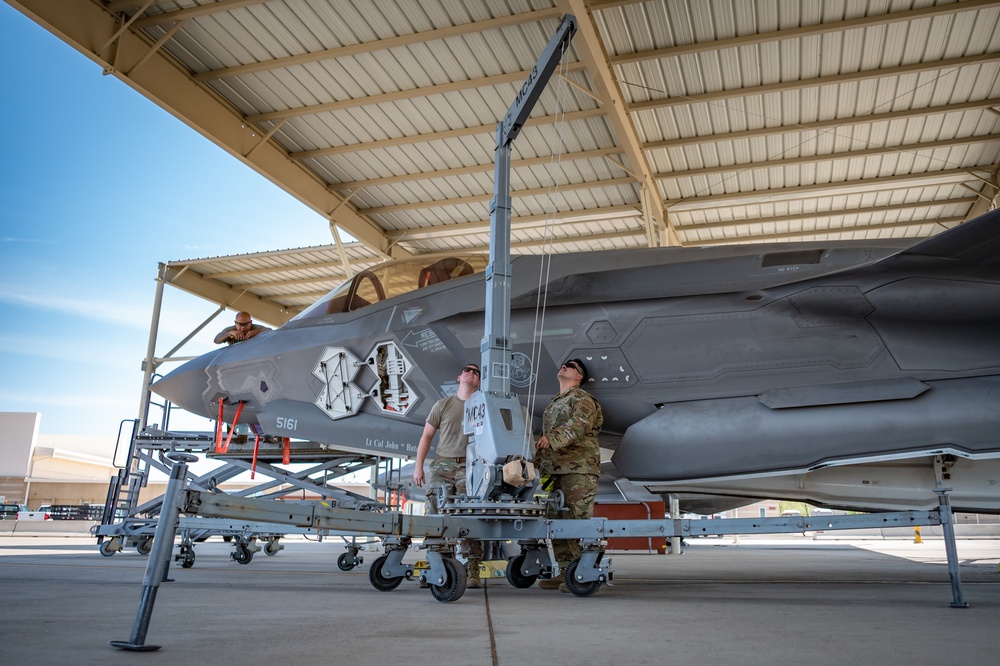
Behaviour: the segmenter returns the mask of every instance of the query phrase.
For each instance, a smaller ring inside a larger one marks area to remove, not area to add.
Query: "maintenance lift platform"
[[[399,460],[339,451],[315,442],[233,435],[234,427],[224,439],[220,427],[215,433],[171,432],[154,428],[140,428],[137,420],[122,421],[122,430],[131,423],[126,452],[117,476],[111,478],[101,522],[92,529],[102,555],[110,557],[127,547],[134,547],[140,554],[149,555],[165,501],[163,496],[141,503],[139,499],[142,488],[146,487],[154,470],[168,477],[173,466],[169,454],[201,455],[223,464],[199,476],[187,470],[185,483],[188,488],[211,492],[227,481],[249,471],[252,481],[258,474],[263,478],[239,491],[236,495],[290,504],[301,500],[287,498],[293,494],[320,498],[322,505],[355,511],[383,511],[390,507],[383,502],[339,488],[335,484],[348,476],[370,469],[373,479],[380,475],[390,481],[398,474]],[[337,562],[341,570],[348,571],[364,561],[358,551],[375,540],[334,531],[266,522],[185,516],[176,524],[181,543],[175,558],[183,568],[193,567],[195,560],[195,544],[216,535],[233,544],[232,559],[241,564],[249,564],[259,550],[271,557],[284,548],[279,539],[288,534],[310,535],[319,540],[332,536],[344,539],[347,549]],[[285,466],[293,461],[307,465],[293,473]],[[163,403],[163,423],[169,423],[170,403]]]

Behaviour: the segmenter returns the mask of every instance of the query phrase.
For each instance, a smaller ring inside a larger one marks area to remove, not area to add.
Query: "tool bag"
[[[536,477],[535,469],[533,463],[520,456],[515,456],[502,466],[504,482],[514,487],[519,488],[534,480]]]

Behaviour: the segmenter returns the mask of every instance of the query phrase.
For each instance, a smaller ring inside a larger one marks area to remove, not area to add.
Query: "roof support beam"
[[[907,109],[878,114],[840,118],[801,123],[704,136],[693,136],[645,143],[643,147],[647,150],[665,149],[704,144],[714,144],[748,138],[757,138],[797,132],[808,132],[840,129],[848,126],[896,121],[909,118],[960,112],[979,109],[993,111],[992,106],[1000,105],[1000,99],[988,99],[962,103],[913,109]]]
[[[362,209],[367,215],[374,215],[392,213],[407,210],[413,210],[451,206],[466,205],[488,202],[492,199],[492,194],[479,195],[445,200],[427,201]],[[589,182],[560,184],[558,189],[563,192],[622,186],[635,186],[635,181],[632,177],[613,179]],[[543,187],[520,190],[513,193],[517,198],[536,196],[545,196],[551,193],[551,188],[547,185]]]
[[[482,125],[430,133],[386,139],[372,142],[352,144],[290,153],[291,158],[300,160],[338,154],[356,153],[392,147],[474,136],[489,136],[491,132],[495,132],[495,123],[491,125]],[[559,119],[564,122],[571,122],[605,116],[605,112],[599,108],[563,114]],[[554,123],[557,119],[555,116],[542,116],[535,118],[529,118],[524,127],[541,126]]]
[[[991,167],[986,174],[986,178],[981,178],[972,173],[972,175],[978,179],[984,181],[986,187],[983,192],[977,192],[977,194],[984,194],[988,195],[989,199],[979,198],[970,207],[965,219],[970,220],[992,210],[996,207],[1000,193],[1000,162]]]
[[[372,106],[412,99],[421,99],[436,95],[521,82],[530,75],[531,71],[521,71],[477,79],[456,81],[432,86],[403,90],[377,95],[329,102],[313,105],[246,116],[246,121],[254,124],[286,118],[297,117],[366,106]],[[579,63],[571,63],[568,67],[568,71],[580,71],[584,67]]]
[[[143,18],[136,22],[137,29],[142,29],[151,26],[168,22],[179,21],[200,17],[222,12],[227,12],[267,2],[269,0],[217,0],[212,3],[190,7],[173,11],[164,12]]]
[[[823,235],[848,235],[882,229],[909,227],[941,226],[946,229],[962,222],[965,218],[959,217],[928,220],[902,221],[889,223],[883,223],[852,227],[803,230],[785,232],[765,233],[756,233],[751,237],[747,237],[716,239],[700,239],[690,244],[698,246],[722,245],[738,243],[752,243],[782,240],[786,241]]]
[[[896,153],[913,153],[957,146],[981,143],[1000,143],[1000,134],[990,134],[929,142],[896,146],[876,146],[860,150],[781,158],[761,162],[701,167],[685,171],[675,171],[662,173],[656,176],[658,181],[665,181],[709,175],[750,171],[760,169],[780,168],[803,164],[815,164],[847,159],[854,159]]]
[[[589,7],[583,0],[556,0],[557,6],[566,13],[577,17],[578,32],[574,46],[592,81],[597,96],[620,143],[624,149],[630,172],[638,182],[640,190],[645,190],[646,196],[639,198],[647,204],[658,231],[665,232],[669,245],[678,240],[664,212],[664,208],[659,189],[654,182],[654,170],[650,168],[624,98],[620,90]]]
[[[340,47],[312,53],[308,53],[238,66],[197,74],[195,79],[203,81],[236,76],[325,60],[334,59],[447,38],[475,32],[498,29],[532,22],[559,18],[560,12],[554,8],[486,20],[418,33]]]
[[[615,56],[611,58],[611,63],[615,66],[639,61],[676,57],[708,51],[715,51],[774,41],[794,39],[812,35],[866,28],[885,24],[925,19],[957,13],[994,7],[1000,4],[1000,0],[967,0],[947,4],[863,17],[841,21],[817,24],[788,29],[711,41],[702,42]],[[624,3],[619,2],[603,2],[596,0],[590,3],[593,10],[597,11]]]
[[[823,211],[790,215],[734,220],[730,219],[720,222],[684,224],[678,226],[679,233],[726,228],[736,226],[758,226],[770,224],[832,218],[851,217],[873,214],[874,215],[905,210],[913,210],[946,206],[970,206],[976,201],[972,198],[964,198],[939,201],[930,201],[881,206],[872,206],[847,209],[827,210]]]
[[[615,219],[638,218],[643,214],[633,205],[616,206],[578,211],[565,211],[557,213],[554,217],[550,214],[514,217],[511,221],[511,230],[523,230],[543,228],[554,221],[564,224],[585,223]],[[473,221],[427,228],[399,230],[386,232],[390,238],[397,240],[416,240],[482,234],[488,234],[490,229],[488,221]]]
[[[167,265],[162,272],[163,279],[166,283],[195,295],[236,310],[247,311],[255,318],[274,325],[282,325],[295,314],[281,305],[267,298],[248,293],[247,288],[235,287],[203,276],[192,270],[178,270],[176,266]]]
[[[206,272],[202,274],[205,278],[215,279],[234,278],[244,276],[258,276],[275,273],[299,272],[305,269],[312,270],[324,270],[328,269],[334,272],[344,270],[343,261],[333,261],[311,262],[307,264],[261,267],[256,268],[214,272]],[[352,267],[367,267],[380,262],[382,260],[375,258],[369,259],[349,259],[348,264]],[[170,267],[179,268],[186,266],[188,262],[171,262]],[[352,269],[349,274],[357,272]]]
[[[339,190],[381,186],[406,182],[422,181],[459,176],[491,173],[494,165],[488,164],[477,164],[471,166],[446,169],[425,173],[417,173],[358,181],[350,181],[337,183],[332,186]],[[589,160],[622,153],[619,147],[611,147],[572,153],[561,153],[560,161]],[[549,154],[537,157],[512,161],[512,169],[533,167],[546,165],[552,162],[552,158]]]
[[[982,64],[1000,60],[1000,52],[991,52],[978,55],[954,58],[949,59],[846,73],[836,75],[789,81],[750,87],[729,89],[691,95],[679,95],[633,103],[630,107],[630,111],[639,112],[644,110],[674,106],[716,102],[737,97],[743,97],[838,84],[878,78],[886,78],[937,70],[956,69],[961,67]]]
[[[262,146],[246,158],[255,141],[240,114],[209,89],[192,81],[186,71],[161,50],[130,76],[121,73],[129,70],[148,53],[151,45],[149,40],[130,30],[123,33],[107,50],[98,52],[97,46],[106,43],[118,28],[118,17],[95,3],[75,0],[9,0],[11,4],[64,41],[162,107],[325,217],[344,200],[330,190],[324,182],[271,141]],[[379,227],[363,217],[350,205],[337,209],[336,221],[339,226],[370,248],[381,253],[388,252],[389,242]],[[119,65],[112,71],[112,57]]]
[[[691,197],[668,202],[668,209],[675,214],[690,210],[776,202],[808,198],[820,194],[827,196],[846,195],[921,187],[931,185],[956,184],[970,180],[970,169],[981,172],[989,170],[991,166],[959,168],[930,172],[884,176],[841,182],[813,184],[784,188],[743,192],[737,192]]]

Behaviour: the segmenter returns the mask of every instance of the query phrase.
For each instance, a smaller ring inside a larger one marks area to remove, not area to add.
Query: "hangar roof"
[[[547,88],[512,151],[512,250],[519,253],[777,241],[925,237],[987,211],[996,197],[1000,139],[1000,0],[589,0],[110,0],[7,0],[42,25],[301,200],[359,242],[291,253],[277,252],[170,264],[195,286],[251,293],[292,313],[348,274],[388,256],[487,249],[496,123],[503,116],[564,13],[576,15],[579,28],[563,67]]]

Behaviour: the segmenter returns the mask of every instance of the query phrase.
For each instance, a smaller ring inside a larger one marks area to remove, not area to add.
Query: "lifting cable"
[[[544,325],[556,215],[556,201],[558,197],[561,171],[561,159],[565,145],[566,106],[564,95],[568,87],[568,49],[565,49],[561,60],[558,75],[560,83],[557,87],[557,97],[554,126],[559,130],[551,133],[550,160],[548,167],[549,187],[546,197],[546,216],[543,237],[542,260],[539,265],[538,286],[536,293],[535,316],[529,369],[538,368],[544,334]],[[528,410],[522,452],[523,457],[527,459],[529,451],[534,442],[532,431],[537,393],[538,374],[529,371]],[[509,310],[505,316],[510,317]]]

